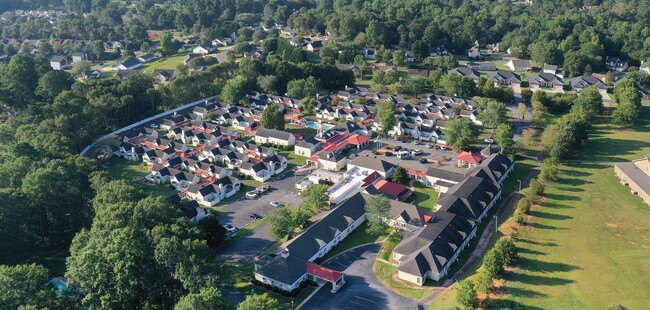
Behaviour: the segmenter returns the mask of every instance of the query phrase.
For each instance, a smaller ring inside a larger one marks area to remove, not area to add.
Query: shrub
[[[540,197],[531,187],[525,189],[521,192],[531,203],[534,202],[539,202]]]
[[[544,191],[544,185],[535,178],[531,180],[530,183],[529,187],[538,195],[542,195]]]
[[[514,218],[516,223],[522,225],[526,224],[525,223],[525,219],[522,212],[518,211],[515,214]]]
[[[526,215],[529,211],[531,206],[531,203],[529,199],[525,197],[524,197],[520,199],[517,204],[517,209],[519,212],[526,213]]]
[[[510,266],[516,260],[518,256],[516,251],[516,247],[512,238],[510,237],[506,237],[498,240],[495,245],[494,250],[501,259],[505,267],[506,266]]]

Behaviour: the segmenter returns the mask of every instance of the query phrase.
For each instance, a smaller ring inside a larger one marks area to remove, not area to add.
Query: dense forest
[[[434,47],[442,45],[460,55],[477,42],[482,46],[500,42],[502,52],[509,48],[514,56],[529,57],[541,63],[563,64],[570,73],[595,72],[604,69],[602,64],[604,56],[617,56],[637,66],[641,60],[650,58],[650,1],[595,0],[577,1],[534,1],[533,5],[490,0],[468,1],[379,0],[371,1],[349,0],[302,1],[216,0],[188,0],[182,1],[142,0],[129,7],[104,0],[44,0],[22,1],[15,0],[2,8],[8,10],[12,7],[45,8],[63,4],[69,14],[59,17],[53,28],[44,19],[29,19],[6,12],[0,24],[3,38],[27,39],[70,38],[93,40],[108,40],[129,39],[135,41],[147,40],[146,30],[174,29],[187,33],[200,33],[203,39],[208,40],[235,32],[247,32],[247,26],[286,24],[302,34],[318,32],[336,35],[342,41],[353,41],[359,45],[386,46],[398,45],[408,49],[420,46]]]

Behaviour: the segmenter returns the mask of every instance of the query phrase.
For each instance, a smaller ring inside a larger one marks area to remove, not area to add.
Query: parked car
[[[384,151],[384,155],[388,157],[395,155],[391,152],[387,152],[389,151],[385,152]]]
[[[401,159],[405,159],[409,157],[410,157],[410,152],[406,150],[402,150],[397,153],[397,157]]]
[[[417,155],[421,155],[422,153],[422,151],[418,149],[414,150],[412,150],[410,151],[411,155],[415,156]]]
[[[415,145],[419,145],[422,143],[418,140],[414,140],[413,144]]]
[[[277,208],[282,206],[279,202],[275,201],[271,201],[270,204],[272,206]]]
[[[264,218],[260,215],[256,213],[249,213],[248,217],[249,215],[249,217],[258,220],[256,219],[261,219]]]
[[[427,158],[421,158],[419,161],[420,163],[425,164],[428,162]]]
[[[159,125],[158,124],[152,123],[151,125],[150,123],[150,128],[157,129],[159,128]]]
[[[494,142],[495,141],[491,138],[487,138],[483,141],[486,143],[493,144]]]
[[[253,190],[255,191],[250,191],[245,194],[246,197],[249,198],[254,198],[258,197],[259,193],[257,190]]]
[[[261,194],[266,192],[270,190],[270,186],[268,185],[263,185],[256,188],[256,190]]]
[[[402,147],[398,145],[393,148],[395,151],[399,151],[403,148]]]
[[[427,148],[431,148],[429,149],[434,148],[435,150],[435,145],[431,144],[427,144]]]
[[[236,232],[237,228],[233,227],[232,225],[226,224],[222,226],[226,229],[226,233],[228,234],[231,234],[235,232]]]

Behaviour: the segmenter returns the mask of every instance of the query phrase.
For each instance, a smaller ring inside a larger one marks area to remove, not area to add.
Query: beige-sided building
[[[644,158],[630,162],[619,162],[614,164],[615,174],[621,179],[621,183],[630,187],[631,192],[639,196],[645,203],[650,205],[650,153],[647,153]]]

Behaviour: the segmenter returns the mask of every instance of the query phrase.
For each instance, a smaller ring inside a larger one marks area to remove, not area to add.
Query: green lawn
[[[302,135],[303,139],[316,136],[317,132],[315,129],[298,126],[292,125],[286,125],[284,130],[293,134],[298,134]]]
[[[287,158],[289,164],[288,164],[286,169],[291,169],[294,165],[301,166],[305,164],[306,164],[307,159],[308,158],[303,156],[295,154],[296,153],[292,150],[287,151],[277,150],[279,155],[283,156]]]
[[[178,65],[183,63],[183,58],[192,51],[188,51],[169,57],[160,59],[147,63],[143,64],[143,71],[148,72],[152,72],[156,69],[171,69],[175,70]]]
[[[435,208],[439,195],[439,194],[434,188],[430,188],[419,182],[414,182],[414,193],[408,198],[407,202],[413,202],[423,208],[428,209],[435,212]]]
[[[650,221],[650,207],[629,192],[629,188],[621,184],[613,171],[612,162],[638,159],[650,151],[650,109],[645,107],[642,115],[644,119],[634,130],[623,130],[607,125],[596,125],[585,149],[581,151],[583,161],[571,161],[564,165],[558,182],[546,185],[545,200],[540,207],[533,207],[526,226],[520,229],[517,244],[520,258],[515,267],[506,272],[500,298],[508,299],[522,308],[553,309],[602,309],[617,303],[632,309],[650,309],[650,303],[650,239],[650,232],[647,228]],[[454,304],[455,294],[453,290],[431,303],[431,309],[447,308]]]
[[[388,238],[383,244],[381,249],[378,255],[378,257],[385,260],[390,261],[392,254],[392,252],[397,245],[403,238],[402,234],[398,233],[392,233]]]
[[[323,260],[333,257],[350,249],[356,246],[369,243],[374,243],[383,240],[387,235],[382,235],[378,236],[372,235],[366,232],[367,224],[365,223],[358,227],[353,233],[349,235],[341,242],[334,248],[323,257]]]
[[[383,284],[390,289],[408,298],[418,300],[423,298],[431,294],[432,290],[425,287],[421,287],[413,285],[405,284],[404,282],[391,279],[391,275],[395,274],[397,271],[397,267],[391,265],[380,261],[375,261],[374,269],[374,273]]]
[[[118,180],[122,179],[130,181],[143,177],[149,172],[148,168],[141,163],[143,162],[129,161],[121,159],[113,159],[109,165],[108,171],[112,179]],[[160,185],[145,183],[133,183],[137,186],[149,194],[166,198],[178,193],[171,185],[167,184]]]

